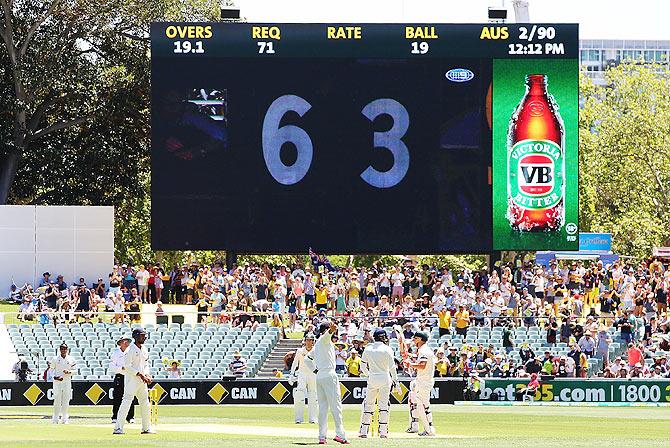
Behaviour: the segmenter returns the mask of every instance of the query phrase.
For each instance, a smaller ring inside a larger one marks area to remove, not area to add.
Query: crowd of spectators
[[[623,377],[668,375],[664,354],[670,350],[670,321],[666,313],[670,271],[658,258],[635,264],[621,262],[605,265],[600,261],[552,261],[547,267],[530,263],[503,264],[491,270],[452,270],[446,266],[410,265],[336,268],[317,259],[309,265],[259,265],[246,263],[226,270],[220,262],[212,266],[192,264],[164,269],[160,264],[135,267],[116,265],[105,282],[101,279],[89,286],[82,279],[70,286],[59,276],[54,280],[46,272],[38,286],[38,299],[26,299],[21,306],[22,319],[46,315],[54,321],[93,320],[106,311],[115,322],[137,319],[142,303],[190,304],[197,307],[199,322],[211,321],[252,328],[265,321],[287,333],[305,331],[325,317],[339,321],[338,370],[352,376],[357,375],[362,343],[369,341],[369,332],[378,326],[389,328],[399,324],[408,340],[415,331],[438,328],[439,335],[454,334],[465,336],[471,327],[504,327],[503,347],[443,344],[437,350],[437,376],[467,375],[475,371],[481,376],[507,377],[539,373],[556,376],[579,377],[587,374],[589,358],[599,358],[603,369],[589,374]],[[546,337],[543,348],[565,343],[569,348],[565,355],[555,356],[550,349],[535,353],[528,345],[516,346],[514,334],[517,327],[538,327]],[[627,348],[622,359],[610,359],[609,346],[613,341],[611,327]],[[514,362],[512,351],[518,352],[521,362]]]
[[[14,301],[19,303],[18,319],[22,321],[38,321],[43,324],[61,322],[78,322],[82,320],[85,322],[102,321],[101,311],[105,310],[104,306],[107,287],[102,277],[94,284],[88,285],[83,277],[77,282],[68,284],[62,275],[58,275],[54,280],[49,272],[44,272],[35,290],[29,284],[18,290],[13,284],[10,291],[10,298]]]

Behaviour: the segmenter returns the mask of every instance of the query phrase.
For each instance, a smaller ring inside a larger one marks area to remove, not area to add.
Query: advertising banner
[[[609,252],[612,248],[612,233],[579,233],[579,251],[602,251]]]
[[[493,66],[493,244],[495,250],[575,250],[579,248],[578,221],[578,60],[550,60],[536,59],[519,61],[515,60],[495,59]]]
[[[639,402],[662,403],[670,402],[670,380],[618,380],[614,379],[608,380],[584,380],[556,379],[549,381],[542,382],[534,397],[535,401],[548,402]],[[479,400],[491,400],[514,401],[516,392],[527,385],[529,380],[487,379]]]
[[[158,389],[159,405],[202,404],[218,405],[239,404],[293,404],[293,386],[284,380],[244,380],[222,381],[198,381],[164,380],[150,385],[150,389]],[[52,383],[42,382],[28,383],[0,382],[0,406],[16,406],[53,405]],[[114,394],[113,382],[109,381],[74,381],[71,405],[111,405]],[[461,400],[464,383],[462,379],[436,381],[430,400],[435,403],[452,403],[457,400]],[[340,389],[343,404],[361,404],[366,394],[366,380],[341,380]],[[399,389],[392,393],[391,403],[398,404],[406,403],[409,392],[409,382],[403,381]]]
[[[293,386],[284,380],[189,381],[166,380],[152,384],[149,388],[157,388],[159,395],[159,405],[191,405],[198,404],[221,405],[248,404],[293,404]],[[556,379],[542,382],[534,397],[536,401],[545,402],[593,403],[602,402],[641,403],[670,403],[670,380],[584,380]],[[29,406],[53,404],[52,384],[43,382],[30,383],[0,382],[0,406]],[[109,381],[74,381],[71,405],[111,405],[114,394],[113,383]],[[516,392],[524,387],[528,381],[520,379],[487,379],[479,400],[514,401]],[[448,404],[463,400],[464,379],[437,379],[431,395],[431,404]],[[340,393],[344,404],[361,404],[366,394],[366,380],[345,380],[341,381]],[[391,395],[391,404],[406,404],[409,392],[409,381],[402,381],[400,389]]]

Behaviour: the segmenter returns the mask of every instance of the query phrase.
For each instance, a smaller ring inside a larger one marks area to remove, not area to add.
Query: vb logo
[[[550,192],[554,187],[554,161],[550,156],[542,154],[529,154],[521,158],[519,162],[518,169],[519,187],[522,192],[529,195],[544,195]]]

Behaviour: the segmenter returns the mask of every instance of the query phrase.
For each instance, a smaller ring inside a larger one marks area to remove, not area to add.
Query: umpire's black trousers
[[[117,419],[118,411],[120,407],[123,397],[124,391],[124,375],[120,374],[116,374],[114,378],[113,408],[113,412],[112,419],[115,420]],[[128,423],[132,419],[134,419],[134,408],[137,401],[135,397],[130,407],[127,418]]]

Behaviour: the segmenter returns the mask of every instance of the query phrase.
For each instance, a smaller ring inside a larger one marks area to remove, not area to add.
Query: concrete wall
[[[78,277],[84,277],[89,285],[100,277],[106,280],[114,261],[114,207],[74,206],[9,206],[0,206],[0,296],[7,296],[12,279],[19,287],[27,282],[36,285],[45,271],[49,271],[55,281],[57,274],[62,274],[68,284],[78,281]]]

